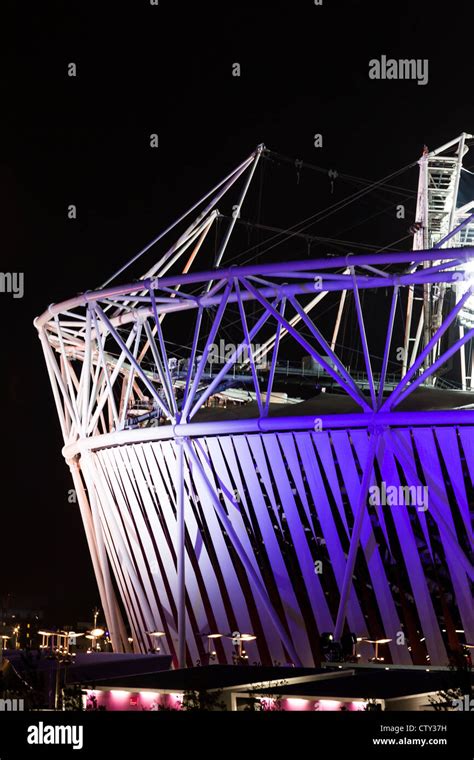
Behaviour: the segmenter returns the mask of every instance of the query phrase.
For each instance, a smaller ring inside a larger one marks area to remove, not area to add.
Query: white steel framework
[[[338,640],[347,629],[369,639],[388,638],[387,658],[396,663],[443,663],[459,643],[458,629],[474,641],[471,588],[472,512],[474,501],[474,412],[466,395],[439,397],[435,408],[417,409],[419,395],[447,362],[473,342],[474,324],[446,343],[447,335],[472,296],[472,246],[445,247],[442,259],[433,239],[420,251],[356,255],[226,268],[221,266],[237,217],[233,216],[218,247],[213,270],[189,272],[218,216],[216,205],[242,177],[236,208],[239,214],[264,147],[260,147],[187,213],[199,213],[140,280],[117,286],[110,283],[51,307],[36,320],[64,439],[64,453],[72,473],[102,603],[115,649],[145,651],[151,646],[149,632],[161,630],[177,665],[207,660],[207,636],[215,635],[216,656],[223,663],[232,658],[232,639],[216,634],[251,633],[257,637],[246,646],[254,661],[313,665],[321,660],[321,633],[333,632]],[[403,302],[411,317],[414,292],[456,287],[458,299],[414,345],[410,363],[395,382],[388,383],[398,309]],[[292,345],[311,358],[338,393],[322,393],[317,411],[298,405],[281,413],[274,403],[279,356]],[[352,299],[364,371],[363,383],[342,360],[337,349],[338,328],[348,295]],[[369,488],[386,487],[429,489],[428,510],[408,504],[371,505]],[[244,375],[251,413],[243,417],[231,406],[219,420],[211,418],[209,406],[235,383],[236,373]],[[362,294],[388,294],[378,302],[386,330],[382,356],[378,359]],[[226,335],[230,319],[237,342],[219,366],[210,366],[210,352]],[[340,298],[332,326],[318,317],[318,307],[329,298]],[[192,343],[176,352],[177,327],[193,325]],[[440,221],[440,241],[464,220],[454,213]],[[183,216],[140,253],[146,252],[188,216]],[[170,268],[187,259],[179,274],[170,274]],[[333,398],[339,406],[337,414],[324,404]],[[269,359],[264,374],[259,366],[263,356]]]

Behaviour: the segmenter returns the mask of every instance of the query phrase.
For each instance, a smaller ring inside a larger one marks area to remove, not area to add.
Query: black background
[[[344,173],[374,180],[417,160],[425,143],[432,149],[463,132],[474,132],[472,87],[472,4],[454,1],[439,8],[428,2],[349,2],[341,0],[270,2],[192,2],[161,0],[157,8],[145,0],[119,3],[53,2],[10,4],[2,28],[0,182],[2,271],[25,272],[25,297],[20,300],[1,293],[1,426],[2,430],[0,526],[0,596],[47,594],[50,621],[61,625],[89,618],[98,597],[77,505],[68,503],[69,473],[62,459],[60,430],[33,319],[50,303],[97,286],[262,142],[275,151]],[[261,220],[278,226],[296,221],[344,196],[348,189],[338,180],[332,197],[326,176],[303,172],[298,185],[290,165],[285,197],[272,181],[267,183]],[[429,83],[423,87],[412,81],[370,81],[368,61],[383,54],[395,58],[429,58]],[[378,216],[366,241],[381,243],[407,238],[408,220],[397,227],[393,211]],[[416,168],[402,180],[410,192],[416,191]],[[67,205],[76,204],[79,218],[67,220]],[[159,133],[159,149],[150,149],[149,134]],[[77,63],[77,78],[67,77],[68,62]],[[314,133],[323,134],[323,149],[313,148]],[[285,218],[271,216],[272,204],[285,210]],[[233,62],[241,63],[241,77],[231,77]]]

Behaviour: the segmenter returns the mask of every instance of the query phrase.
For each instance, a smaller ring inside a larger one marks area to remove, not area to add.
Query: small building
[[[309,668],[215,665],[114,678],[98,679],[93,689],[87,690],[83,700],[85,709],[102,709],[115,711],[180,710],[185,699],[195,699],[202,695],[203,709],[224,709],[232,711],[252,710],[315,711],[331,711],[400,710],[405,711],[434,710],[433,702],[441,699],[440,694],[461,687],[463,675],[448,668],[399,667],[395,666],[346,664],[315,669]],[[453,699],[452,710],[457,709]]]

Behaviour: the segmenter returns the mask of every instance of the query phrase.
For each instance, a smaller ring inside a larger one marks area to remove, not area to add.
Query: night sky
[[[0,157],[2,272],[25,272],[25,298],[0,293],[2,316],[2,469],[0,595],[47,595],[50,621],[62,624],[90,618],[98,595],[77,505],[67,502],[72,483],[61,453],[62,439],[40,347],[32,321],[48,304],[97,286],[262,142],[271,150],[337,172],[374,180],[417,160],[425,143],[432,149],[465,131],[474,132],[472,84],[471,4],[453,1],[438,11],[433,3],[323,1],[322,7],[309,0],[264,3],[159,0],[158,8],[145,0],[120,3],[50,2],[19,4],[3,28],[4,62],[0,73],[2,102]],[[303,169],[298,183],[295,168],[289,163],[285,168],[270,167],[265,183],[259,221],[280,226],[293,223],[355,190],[337,178],[332,195],[328,177]],[[368,78],[369,60],[383,56],[429,60],[429,83],[423,86],[414,81],[378,81]],[[370,225],[358,230],[359,239],[378,245],[400,239],[409,247],[409,219],[400,222],[380,197],[372,208],[379,213]],[[357,220],[353,211],[310,232],[336,236]],[[416,190],[417,170],[413,169],[398,180],[412,194]],[[68,204],[76,204],[78,219],[67,219]],[[151,133],[159,133],[159,149],[150,148]],[[314,134],[323,134],[323,148],[313,147]],[[68,63],[77,63],[77,77],[68,77]],[[234,62],[241,63],[241,77],[231,76]],[[363,215],[371,214],[371,201],[366,201]]]

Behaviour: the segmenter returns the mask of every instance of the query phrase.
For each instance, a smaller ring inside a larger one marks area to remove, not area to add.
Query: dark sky
[[[33,320],[49,304],[98,285],[262,141],[272,150],[344,173],[374,180],[417,159],[424,143],[433,148],[464,131],[473,132],[471,3],[451,1],[440,13],[432,2],[349,2],[342,0],[266,2],[161,0],[157,8],[145,0],[121,3],[49,2],[9,5],[22,14],[3,24],[4,63],[0,71],[1,91],[0,194],[2,213],[2,272],[25,272],[25,296],[22,300],[0,293],[2,316],[2,469],[0,595],[47,594],[52,621],[61,624],[87,618],[98,597],[77,506],[68,503],[69,473],[62,459],[60,431]],[[263,222],[281,225],[280,213],[272,217],[272,208],[287,207],[288,219],[295,221],[333,202],[326,177],[323,190],[304,173],[298,186],[291,166],[285,196],[270,180],[265,188]],[[374,81],[368,78],[368,60],[381,57],[429,59],[429,83],[423,87],[412,81]],[[374,222],[376,244],[405,236],[409,222],[395,229],[393,213]],[[67,220],[67,205],[77,204],[78,220]],[[400,182],[415,191],[416,170]],[[149,134],[159,133],[159,149],[150,149]],[[313,148],[313,134],[323,134],[323,148]],[[69,62],[77,63],[77,77],[66,76]],[[336,180],[335,199],[348,190]],[[231,76],[234,62],[241,64],[241,77]],[[345,228],[340,218],[334,231]]]

